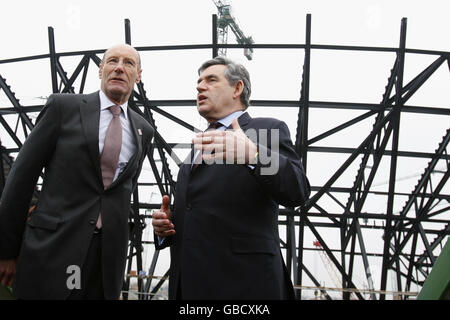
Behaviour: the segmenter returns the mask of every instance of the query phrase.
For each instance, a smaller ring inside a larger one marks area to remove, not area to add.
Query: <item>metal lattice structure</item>
[[[283,235],[280,244],[299,299],[309,282],[318,288],[329,300],[331,289],[321,285],[321,275],[314,270],[307,257],[316,250],[322,250],[340,273],[342,285],[340,298],[347,299],[353,296],[359,299],[386,299],[389,274],[392,274],[399,298],[407,299],[413,285],[420,287],[429,273],[439,253],[446,236],[450,235],[449,155],[450,125],[442,133],[442,140],[426,142],[436,146],[435,152],[403,151],[399,143],[400,119],[402,114],[433,114],[450,120],[450,105],[439,108],[408,105],[408,101],[439,68],[450,69],[450,52],[410,49],[406,48],[406,18],[402,19],[399,46],[395,48],[363,47],[330,45],[316,45],[311,43],[311,16],[307,14],[305,44],[284,44],[219,45],[217,38],[217,17],[213,15],[212,44],[147,47],[136,47],[139,52],[152,51],[209,49],[216,57],[220,48],[302,50],[304,54],[300,98],[296,100],[252,100],[251,105],[257,108],[292,108],[299,112],[295,137],[295,147],[302,160],[312,185],[312,195],[304,206],[297,208],[280,208],[279,225]],[[175,149],[191,149],[189,144],[166,142],[164,130],[160,130],[155,115],[169,119],[179,127],[195,132],[197,128],[162,108],[183,107],[195,110],[196,100],[152,100],[147,94],[144,83],[140,82],[130,100],[130,107],[144,116],[156,128],[156,135],[147,157],[154,179],[151,183],[140,179],[132,200],[132,209],[136,226],[131,237],[124,291],[130,288],[132,268],[137,267],[139,299],[149,299],[165,285],[168,272],[162,275],[154,275],[160,252],[154,250],[152,239],[144,239],[143,231],[150,226],[151,215],[145,210],[158,209],[160,205],[159,201],[146,202],[139,199],[139,188],[157,186],[160,194],[176,195],[176,181],[174,163],[180,163]],[[48,27],[49,53],[35,56],[0,60],[0,90],[9,99],[10,105],[0,105],[0,125],[13,144],[0,146],[1,158],[0,195],[3,189],[7,168],[13,164],[12,155],[17,154],[35,123],[30,115],[40,111],[44,105],[22,105],[1,73],[2,66],[14,63],[18,64],[33,60],[49,60],[53,93],[84,93],[89,67],[93,64],[98,67],[103,50],[68,52],[56,52],[53,28]],[[311,57],[315,51],[333,51],[349,52],[390,52],[395,56],[380,103],[310,101]],[[415,186],[409,193],[396,192],[398,158],[429,160]],[[310,110],[360,111],[359,115],[334,127],[329,128],[317,136],[311,137],[309,128],[313,125],[310,118]],[[318,185],[314,175],[309,173],[309,158],[315,153],[340,154],[346,159],[327,179],[325,183]],[[361,137],[357,137],[358,145],[354,148],[343,148],[336,146],[319,146],[320,142],[367,120],[373,123]],[[404,84],[405,54],[425,55],[433,58],[433,62],[409,82]],[[383,164],[388,164],[388,188],[384,191],[375,187],[373,183]],[[370,197],[383,196],[384,212],[372,212],[366,208]],[[382,246],[378,252],[370,252],[367,248],[371,240],[368,231],[374,231],[382,235],[376,239]],[[71,57],[79,61],[73,72],[69,75],[60,59],[64,57]],[[354,182],[344,187],[336,183],[345,174],[353,173]],[[380,260],[380,278],[375,284],[372,259]],[[131,44],[130,21],[125,19],[125,42]],[[314,237],[320,244],[320,248],[309,248],[306,234]],[[149,270],[144,270],[143,252],[153,256]],[[405,201],[401,212],[394,211],[394,201]],[[338,241],[330,240],[329,235],[333,232],[338,235]],[[128,299],[128,292],[123,292],[123,298]],[[370,219],[374,225],[367,224]],[[13,120],[15,128],[10,126]],[[140,276],[143,270],[146,276]],[[440,93],[448,96],[448,92]]]

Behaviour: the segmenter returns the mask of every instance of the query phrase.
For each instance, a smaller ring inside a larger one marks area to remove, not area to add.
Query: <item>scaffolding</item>
[[[402,299],[408,299],[412,286],[422,286],[442,247],[443,239],[450,234],[449,211],[450,196],[445,193],[450,173],[450,156],[447,151],[450,140],[450,128],[446,129],[441,140],[427,142],[436,145],[435,153],[400,150],[399,141],[401,114],[431,114],[450,119],[450,106],[436,107],[408,105],[408,101],[439,68],[450,67],[450,52],[413,49],[406,48],[406,17],[401,22],[399,46],[394,48],[330,45],[320,45],[311,43],[311,15],[307,14],[305,44],[219,44],[217,34],[217,16],[213,15],[211,44],[136,47],[139,52],[161,52],[177,50],[211,50],[211,57],[217,56],[219,49],[250,49],[295,50],[304,53],[300,96],[298,100],[252,100],[251,105],[257,108],[292,108],[298,111],[295,145],[312,185],[312,197],[300,208],[280,208],[279,228],[285,231],[285,238],[280,240],[289,273],[296,287],[297,298],[301,299],[307,280],[325,293],[330,289],[322,285],[304,256],[315,248],[307,248],[305,235],[308,231],[321,245],[321,249],[341,275],[342,299],[350,299],[351,292],[359,299],[364,299],[363,288],[358,288],[355,282],[355,265],[361,262],[369,285],[374,280],[370,258],[381,259],[380,280],[369,289],[372,294],[377,290],[380,299],[386,299],[388,272],[394,272],[397,289]],[[140,181],[132,199],[132,209],[135,226],[130,237],[128,261],[124,285],[123,299],[127,299],[130,288],[130,279],[145,272],[146,277],[138,276],[137,290],[139,299],[149,299],[156,295],[167,279],[168,271],[161,275],[155,275],[159,252],[154,249],[153,239],[143,239],[143,230],[151,225],[148,210],[158,209],[161,203],[141,201],[138,190],[145,186],[156,186],[161,194],[167,194],[173,199],[176,193],[176,180],[173,163],[181,163],[175,150],[190,149],[190,143],[167,143],[164,130],[159,130],[155,115],[171,120],[176,126],[195,132],[198,128],[165,110],[175,107],[195,108],[196,100],[151,100],[142,81],[136,87],[129,102],[131,108],[145,117],[155,129],[155,138],[147,155],[154,181]],[[318,51],[390,53],[395,55],[385,90],[379,103],[312,101],[310,97],[311,57]],[[104,49],[70,52],[56,52],[53,27],[48,27],[49,52],[41,55],[0,60],[0,66],[23,63],[33,60],[50,61],[50,75],[53,93],[83,93],[90,65],[99,66]],[[10,106],[0,105],[0,126],[13,143],[0,147],[2,164],[12,164],[12,156],[19,151],[24,140],[34,126],[31,114],[39,112],[44,105],[22,105],[0,70],[0,89],[8,98]],[[430,159],[410,194],[395,192],[398,161],[401,157],[412,159]],[[361,114],[313,137],[309,136],[311,110],[358,110]],[[315,178],[308,174],[308,158],[315,153],[340,154],[346,159],[322,185],[314,184]],[[321,146],[320,142],[364,121],[372,120],[373,124],[361,138],[358,147]],[[405,54],[432,57],[433,61],[408,83],[404,83]],[[373,182],[383,160],[389,163],[388,192],[374,189]],[[372,230],[382,232],[382,251],[370,253],[366,248],[369,241],[364,232]],[[386,197],[386,208],[381,212],[367,212],[364,206],[368,197],[374,195]],[[359,163],[352,186],[337,186],[336,181],[345,173],[352,172],[351,164]],[[60,59],[69,56],[79,61],[73,72],[69,75]],[[327,230],[337,230],[340,240],[331,244],[326,237]],[[131,44],[130,20],[125,19],[125,42]],[[407,198],[401,212],[394,212],[394,201]],[[144,270],[143,250],[152,258],[151,268]],[[334,202],[340,210],[329,209],[324,200]],[[1,169],[0,194],[4,188],[5,172]],[[17,126],[12,127],[5,117],[14,117]],[[24,136],[18,136],[19,128]],[[136,273],[131,272],[135,265]]]

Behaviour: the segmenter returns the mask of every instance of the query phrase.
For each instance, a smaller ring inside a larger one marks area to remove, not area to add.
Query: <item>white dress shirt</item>
[[[127,112],[128,102],[126,102],[120,106],[122,111],[120,117],[122,128],[122,145],[119,157],[119,160],[113,182],[123,170],[132,156],[133,156],[136,151],[136,146],[131,124]],[[100,110],[99,133],[99,154],[101,155],[103,148],[107,129],[113,116],[111,112],[108,108],[113,105],[114,105],[101,89],[99,93],[100,99]]]

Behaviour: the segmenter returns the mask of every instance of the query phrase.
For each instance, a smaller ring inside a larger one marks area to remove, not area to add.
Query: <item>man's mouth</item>
[[[202,95],[198,95],[197,99],[198,103],[204,102],[207,98],[207,96],[205,95],[200,94]]]
[[[124,82],[126,81],[120,78],[114,77],[115,78],[111,78],[110,81],[117,81]]]

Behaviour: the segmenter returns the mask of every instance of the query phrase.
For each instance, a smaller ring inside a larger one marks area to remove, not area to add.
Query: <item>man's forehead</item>
[[[226,67],[225,65],[212,65],[205,69],[200,73],[200,78],[202,78],[214,75],[219,76],[224,74]]]
[[[125,56],[129,58],[132,58],[137,61],[138,59],[138,54],[136,50],[134,48],[127,46],[121,45],[123,46],[115,46],[108,49],[106,51],[104,54],[104,57],[117,56]]]

